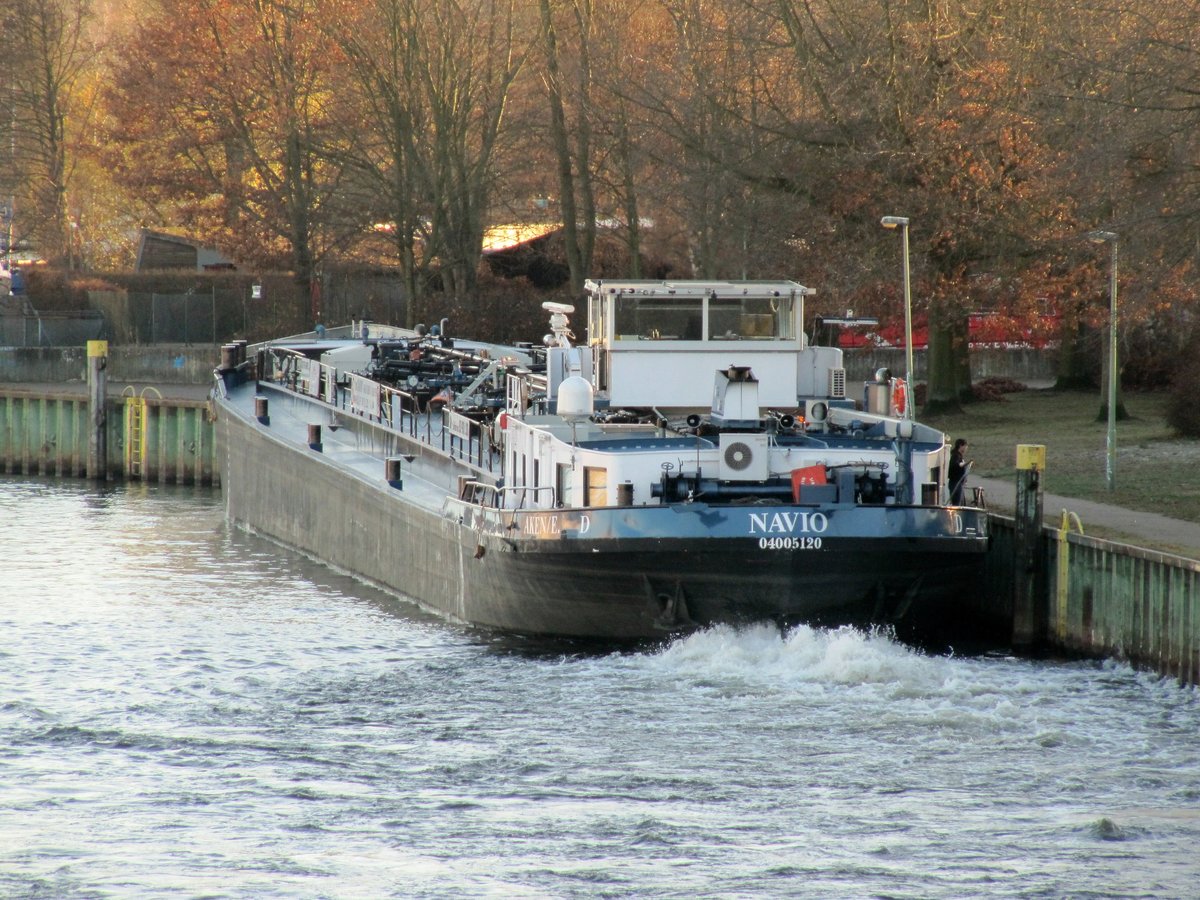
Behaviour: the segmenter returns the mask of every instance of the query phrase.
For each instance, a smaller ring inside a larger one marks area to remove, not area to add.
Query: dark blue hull
[[[483,620],[493,625],[532,633],[644,638],[721,623],[739,624],[766,620],[782,624],[888,626],[907,639],[924,643],[991,642],[999,637],[1004,620],[990,621],[971,605],[979,591],[987,545],[985,514],[978,510],[938,511],[925,508],[850,508],[807,511],[828,523],[822,535],[739,535],[751,513],[746,509],[632,509],[558,513],[568,523],[581,514],[593,518],[591,530],[610,531],[594,519],[612,519],[614,535],[588,537],[570,529],[559,539],[503,537],[487,528],[472,531],[476,546],[466,573]],[[669,516],[685,536],[651,536],[638,524]],[[974,529],[973,535],[949,534],[936,527],[940,519]],[[757,507],[755,516],[793,515],[797,507]],[[514,517],[518,524],[544,514]]]

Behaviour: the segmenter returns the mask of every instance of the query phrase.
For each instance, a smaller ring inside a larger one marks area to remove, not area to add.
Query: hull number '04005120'
[[[759,539],[758,543],[759,549],[770,550],[819,550],[822,545],[822,539],[818,537],[764,537]]]

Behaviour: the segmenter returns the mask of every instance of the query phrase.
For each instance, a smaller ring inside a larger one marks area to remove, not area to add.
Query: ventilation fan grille
[[[724,460],[727,467],[736,472],[743,472],[749,469],[754,460],[754,451],[749,445],[743,442],[734,442],[727,445],[724,449]]]
[[[719,451],[719,479],[726,481],[737,481],[750,482],[763,481],[769,478],[770,470],[770,456],[769,435],[762,433],[729,433],[721,435]]]
[[[833,398],[845,398],[846,394],[846,373],[844,368],[831,368],[829,371],[829,396]]]

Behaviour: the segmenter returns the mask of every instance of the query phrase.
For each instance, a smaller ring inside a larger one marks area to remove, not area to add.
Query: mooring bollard
[[[308,444],[309,448],[318,452],[322,452],[321,428],[321,424],[308,424]]]
[[[1042,540],[1043,497],[1040,480],[1045,468],[1045,445],[1018,445],[1016,463],[1015,536],[1013,562],[1013,643],[1015,648],[1030,648],[1044,639],[1044,586],[1040,584],[1042,568]]]
[[[86,469],[88,479],[101,480],[107,479],[107,420],[106,411],[107,393],[106,376],[107,354],[107,341],[95,340],[87,342],[89,403],[89,416],[88,449]]]
[[[399,490],[403,488],[401,459],[397,457],[390,457],[385,459],[385,478],[389,486]]]
[[[262,425],[269,425],[269,406],[267,397],[255,396],[255,417]]]

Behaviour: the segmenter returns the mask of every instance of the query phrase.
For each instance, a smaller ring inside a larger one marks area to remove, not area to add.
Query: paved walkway
[[[128,388],[133,388],[135,394],[154,398],[158,396],[170,400],[203,400],[207,398],[212,385],[131,382],[109,378],[107,382],[107,396],[112,397],[119,397],[126,394]],[[62,394],[85,397],[88,395],[88,384],[83,381],[76,381],[55,383],[6,382],[0,381],[0,389],[37,395]]]
[[[1105,539],[1200,560],[1200,524],[1176,519],[1153,513],[1132,510],[1101,503],[1049,494],[1043,496],[1043,510],[1046,523],[1058,528],[1061,523],[1063,510],[1075,513],[1081,521],[1084,532]],[[985,491],[988,507],[994,511],[1011,514],[1015,510],[1016,472],[1010,480],[969,477],[968,488],[979,487]]]

